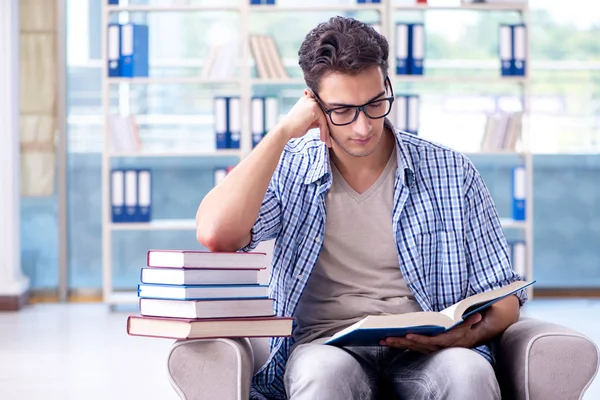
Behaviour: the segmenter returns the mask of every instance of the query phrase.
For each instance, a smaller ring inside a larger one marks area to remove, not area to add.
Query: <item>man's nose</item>
[[[354,132],[362,136],[366,137],[370,133],[371,127],[371,120],[366,115],[362,109],[358,115],[357,119],[353,124],[353,128]]]

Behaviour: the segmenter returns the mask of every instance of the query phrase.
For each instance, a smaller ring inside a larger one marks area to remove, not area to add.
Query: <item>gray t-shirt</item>
[[[394,150],[382,174],[371,187],[362,193],[358,193],[350,187],[332,163],[332,185],[326,197],[326,224],[323,248],[298,305],[295,315],[297,323],[294,335],[297,345],[334,334],[368,315],[381,314],[398,314],[422,310],[402,277],[392,225],[395,174],[397,166],[396,151]]]

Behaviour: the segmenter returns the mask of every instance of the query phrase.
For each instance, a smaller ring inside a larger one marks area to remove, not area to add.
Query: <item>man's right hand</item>
[[[331,139],[326,116],[310,91],[305,90],[304,96],[302,96],[287,114],[280,122],[280,126],[284,131],[288,138],[298,138],[304,136],[310,130],[316,128],[320,128],[320,139],[329,147],[331,147]]]

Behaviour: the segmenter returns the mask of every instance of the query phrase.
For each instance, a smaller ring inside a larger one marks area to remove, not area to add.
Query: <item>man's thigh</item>
[[[342,399],[349,399],[372,400],[374,393],[374,376],[362,361],[346,350],[332,346],[321,344],[319,340],[312,343],[299,345],[291,354],[287,362],[284,381],[288,398],[293,399],[325,399],[329,400]]]
[[[385,372],[386,391],[389,391],[391,396],[398,399],[427,399],[496,400],[501,398],[500,390],[493,367],[484,357],[472,350],[463,348],[449,348],[427,355],[413,352],[393,353],[386,365]]]

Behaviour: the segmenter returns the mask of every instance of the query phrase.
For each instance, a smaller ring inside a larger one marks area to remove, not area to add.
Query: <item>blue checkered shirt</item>
[[[410,134],[396,131],[386,119],[386,126],[395,132],[398,158],[394,190],[393,231],[397,244],[399,267],[406,283],[424,311],[439,311],[471,295],[503,286],[523,278],[512,270],[508,256],[507,245],[493,201],[481,177],[469,159],[459,153]],[[252,241],[241,251],[251,251],[262,241],[276,239],[269,282],[270,294],[275,300],[275,313],[279,316],[293,316],[301,296],[322,249],[325,230],[325,196],[331,186],[332,178],[327,147],[320,140],[318,132],[310,132],[305,137],[292,140],[287,144],[267,190],[257,219],[252,229]],[[256,399],[286,399],[283,377],[293,338],[280,338],[270,339],[270,355],[267,362],[253,377],[251,398]],[[473,349],[493,363],[489,346],[485,345]],[[522,304],[527,300],[526,292],[522,290],[518,295]]]

